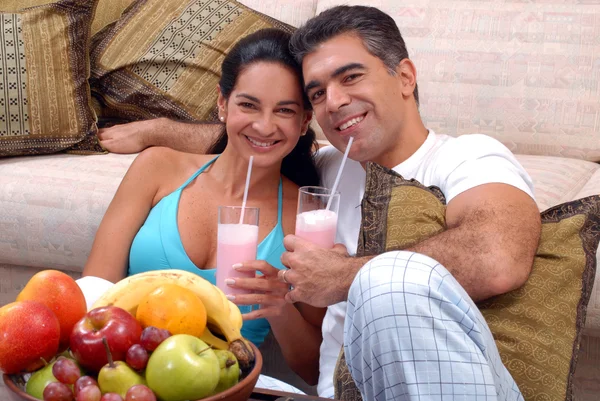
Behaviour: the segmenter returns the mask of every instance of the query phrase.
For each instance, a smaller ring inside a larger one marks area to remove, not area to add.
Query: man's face
[[[386,157],[397,145],[404,117],[404,104],[401,89],[402,83],[399,75],[391,75],[383,61],[370,54],[358,36],[349,34],[342,34],[327,41],[318,46],[315,51],[307,55],[303,61],[303,73],[308,96],[312,104],[316,118],[328,140],[339,150],[344,151],[350,137],[355,137],[349,155],[351,159],[361,162],[374,161],[385,165]]]

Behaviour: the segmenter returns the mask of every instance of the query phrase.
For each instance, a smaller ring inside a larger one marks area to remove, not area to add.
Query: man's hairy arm
[[[162,146],[189,153],[205,154],[223,130],[223,125],[219,123],[193,123],[176,121],[165,118],[153,119],[133,122],[100,129],[98,135],[101,144],[109,151],[115,153],[137,153],[151,146]]]
[[[523,285],[530,274],[541,231],[540,215],[534,200],[524,192],[508,184],[484,184],[468,190],[453,198],[446,208],[446,219],[447,229],[439,234],[406,249],[429,256],[446,267],[474,300],[478,301],[513,290]],[[286,273],[285,280],[295,288],[285,296],[288,302],[304,302],[314,306],[328,306],[347,299],[349,289],[355,277],[364,265],[376,256],[350,257],[344,246],[338,244],[331,250],[319,248],[296,236],[288,235],[284,241],[287,251],[282,256],[282,263],[292,269]],[[283,282],[282,271],[279,276]]]
[[[534,200],[524,192],[514,187],[504,184],[486,184],[468,190],[451,200],[447,207],[446,216],[447,230],[408,249],[431,257],[447,268],[471,297],[477,301],[508,292],[523,285],[529,276],[540,237],[541,227],[540,215]]]

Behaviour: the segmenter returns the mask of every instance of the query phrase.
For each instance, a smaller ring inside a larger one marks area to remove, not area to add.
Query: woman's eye
[[[295,111],[291,109],[287,108],[281,108],[283,109],[279,109],[279,113],[280,112],[287,114],[291,114],[295,113]]]
[[[254,108],[254,105],[251,103],[245,102],[243,102],[239,104],[241,107],[246,108]]]

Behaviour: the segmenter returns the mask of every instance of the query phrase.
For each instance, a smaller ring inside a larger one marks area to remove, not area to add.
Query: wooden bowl
[[[201,401],[247,401],[250,397],[258,380],[262,367],[263,362],[261,353],[255,345],[251,344],[255,354],[255,363],[250,373],[234,386],[225,391],[210,397],[204,398]],[[25,387],[22,375],[8,375],[4,374],[3,378],[5,385],[8,389],[9,401],[39,401],[38,399],[30,395],[25,392]]]

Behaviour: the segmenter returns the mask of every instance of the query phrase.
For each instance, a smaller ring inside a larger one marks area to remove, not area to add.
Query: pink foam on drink
[[[317,210],[308,211],[297,215],[295,234],[300,237],[315,244],[324,248],[332,248],[335,242],[338,214],[329,210],[321,209]]]
[[[246,294],[250,291],[232,288],[223,282],[228,278],[239,277],[246,277],[250,278],[255,277],[255,272],[239,272],[232,268],[234,264],[252,260],[256,260],[258,240],[258,226],[246,224],[218,224],[217,264],[216,277],[217,287],[221,289],[226,295],[233,294]]]

